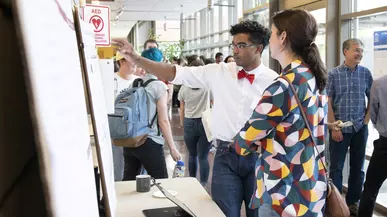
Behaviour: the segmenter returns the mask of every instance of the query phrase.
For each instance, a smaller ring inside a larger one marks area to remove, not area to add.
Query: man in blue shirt
[[[378,132],[380,136],[380,138],[374,141],[374,149],[367,172],[366,179],[364,186],[364,190],[361,197],[358,215],[362,217],[372,217],[376,199],[380,188],[387,177],[387,168],[385,164],[387,157],[387,85],[387,75],[386,75],[374,81],[371,89],[370,110],[371,110],[370,114],[371,120]]]
[[[364,178],[363,164],[364,166],[366,144],[368,137],[369,107],[370,90],[373,80],[370,71],[366,68],[359,65],[363,56],[363,43],[358,39],[348,39],[343,44],[343,53],[345,57],[344,63],[331,70],[328,77],[328,89],[329,102],[328,121],[332,123],[339,120],[345,122],[350,121],[354,124],[349,127],[345,127],[340,130],[336,130],[330,131],[330,148],[331,152],[330,161],[330,176],[333,182],[340,192],[342,191],[342,172],[348,148],[350,148],[350,171],[348,183],[348,191],[346,195],[346,201],[349,207],[352,216],[357,216],[358,204],[361,194]]]

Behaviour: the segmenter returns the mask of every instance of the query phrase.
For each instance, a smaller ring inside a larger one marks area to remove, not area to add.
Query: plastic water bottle
[[[173,178],[179,177],[177,178],[184,177],[184,170],[185,172],[184,162],[180,160],[178,161],[177,162],[175,166],[173,174]]]

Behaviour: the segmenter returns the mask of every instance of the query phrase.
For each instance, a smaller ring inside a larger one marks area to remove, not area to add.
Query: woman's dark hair
[[[293,52],[297,55],[301,57],[306,64],[308,64],[316,79],[316,82],[320,91],[324,90],[326,86],[327,82],[327,71],[323,63],[317,46],[314,41],[317,35],[318,31],[318,26],[316,21],[314,17],[308,12],[304,10],[300,9],[291,9],[276,13],[273,17],[273,23],[278,30],[278,36],[285,31],[287,36],[286,37],[285,46],[289,48]]]
[[[225,63],[227,63],[227,62],[229,58],[234,58],[232,57],[234,56],[231,55],[227,56],[224,60]]]
[[[195,60],[199,59],[199,56],[195,54],[191,55],[186,57],[188,64],[188,65],[192,65],[190,64]]]
[[[208,58],[204,61],[205,65],[210,64],[216,63],[215,59],[213,58]]]
[[[240,33],[249,34],[249,41],[250,41],[254,44],[260,45],[264,46],[263,47],[261,54],[263,51],[269,43],[270,35],[270,30],[257,22],[256,21],[246,20],[247,21],[242,21],[239,23],[235,25],[231,26],[230,33],[233,36]]]
[[[203,55],[202,55],[198,57],[201,59],[204,63],[206,59],[207,58]]]
[[[188,66],[204,66],[205,64],[201,59],[197,59],[193,61],[192,61],[190,65]]]

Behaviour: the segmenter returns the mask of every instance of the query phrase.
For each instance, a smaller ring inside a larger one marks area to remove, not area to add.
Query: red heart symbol
[[[93,18],[92,21],[93,25],[94,25],[96,30],[97,30],[101,23],[101,20],[97,18]]]

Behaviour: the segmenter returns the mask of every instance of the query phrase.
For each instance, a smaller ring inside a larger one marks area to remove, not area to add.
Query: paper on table
[[[75,32],[71,25],[72,20],[71,1],[52,1],[38,0],[32,1],[16,0],[16,9],[22,37],[21,39],[25,49],[28,70],[26,80],[31,89],[29,93],[33,102],[30,106],[35,117],[36,142],[42,153],[38,153],[44,160],[40,162],[43,168],[43,184],[46,188],[49,200],[47,204],[54,217],[82,217],[86,216],[95,217],[99,216],[98,209],[91,148],[88,130],[86,106],[83,87],[82,76]]]

